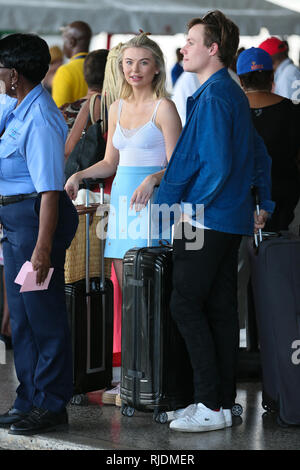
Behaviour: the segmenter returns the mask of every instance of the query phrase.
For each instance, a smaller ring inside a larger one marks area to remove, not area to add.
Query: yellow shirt
[[[84,78],[83,69],[84,60],[87,54],[86,52],[81,52],[74,55],[67,64],[60,66],[57,70],[54,76],[52,86],[52,96],[58,108],[66,103],[71,103],[81,98],[86,95],[88,88],[87,84]]]

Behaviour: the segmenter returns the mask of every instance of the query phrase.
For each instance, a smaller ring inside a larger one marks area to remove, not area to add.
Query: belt
[[[6,205],[15,203],[20,202],[26,199],[34,198],[38,196],[38,192],[34,192],[32,193],[15,195],[3,196],[0,195],[0,206],[4,206]]]

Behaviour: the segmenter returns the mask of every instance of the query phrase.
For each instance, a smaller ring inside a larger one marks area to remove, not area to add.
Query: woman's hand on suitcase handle
[[[259,229],[263,229],[267,221],[268,217],[268,212],[262,209],[261,208],[258,215],[255,210],[254,215],[254,233],[258,233]]]
[[[79,172],[74,174],[67,180],[67,181],[64,188],[71,200],[75,200],[77,196],[79,187],[80,179]]]
[[[148,175],[144,180],[138,187],[134,192],[130,201],[130,209],[133,209],[133,205],[134,207],[136,212],[138,212],[142,210],[147,204],[149,199],[151,198],[154,188],[156,184],[155,178],[153,178],[153,175]]]

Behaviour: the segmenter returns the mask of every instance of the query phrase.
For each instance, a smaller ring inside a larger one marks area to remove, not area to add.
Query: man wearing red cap
[[[271,37],[259,44],[259,47],[269,53],[272,57],[273,67],[275,72],[274,76],[275,88],[274,92],[279,95],[296,101],[300,101],[300,72],[299,68],[295,66],[288,56],[288,44],[276,37]]]

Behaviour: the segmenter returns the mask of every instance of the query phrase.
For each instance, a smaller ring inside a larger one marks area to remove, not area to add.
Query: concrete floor
[[[222,450],[299,450],[300,444],[300,428],[282,428],[278,426],[274,415],[263,416],[264,412],[261,406],[261,387],[259,382],[238,383],[238,394],[236,402],[242,404],[244,411],[242,417],[235,417],[233,428],[211,432],[193,434],[170,431],[167,424],[163,425],[153,422],[151,413],[135,412],[134,416],[130,418],[122,416],[119,408],[113,406],[101,405],[101,393],[89,394],[90,402],[87,406],[80,406],[68,405],[70,426],[69,431],[64,433],[51,433],[30,437],[9,435],[5,429],[0,429],[0,448],[4,449],[59,450],[132,450],[136,451],[145,450],[151,451]],[[7,351],[7,364],[0,366],[0,413],[7,411],[14,399],[17,382],[14,369],[12,351]]]

